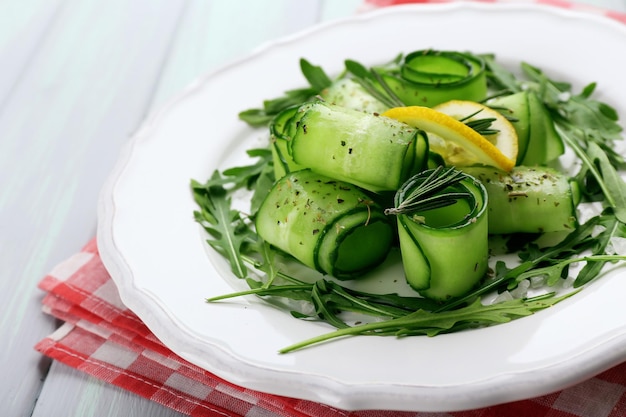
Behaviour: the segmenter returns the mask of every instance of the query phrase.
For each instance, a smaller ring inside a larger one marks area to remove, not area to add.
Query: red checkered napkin
[[[615,417],[626,415],[626,363],[621,365],[583,383],[558,393],[530,400],[465,412],[442,414],[412,412],[370,411],[348,412],[313,402],[271,395],[236,386],[182,359],[165,347],[149,330],[136,315],[126,308],[121,301],[115,285],[101,262],[94,239],[80,252],[58,265],[40,283],[39,287],[47,293],[43,300],[43,310],[65,322],[58,330],[38,343],[35,348],[45,355],[86,373],[190,416],[263,416],[316,417],[337,416],[356,417],[377,416],[396,417],[455,416],[459,417],[516,416],[588,417],[592,416]]]
[[[115,285],[101,262],[94,239],[80,252],[58,265],[40,282],[39,287],[47,292],[43,300],[43,311],[64,321],[63,325],[51,335],[38,343],[35,348],[47,356],[108,382],[191,416],[333,416],[347,414],[323,405],[251,391],[229,383],[175,355],[156,338],[135,314],[126,308],[121,301]]]
[[[626,24],[626,13],[619,12],[605,9],[589,5],[572,2],[565,0],[474,0],[474,1],[488,3],[536,3],[574,10],[583,11],[589,13],[605,16]],[[445,3],[455,1],[471,1],[473,0],[364,0],[363,10],[371,9],[390,6],[417,3]]]
[[[475,410],[452,413],[435,413],[376,411],[349,412],[313,402],[271,395],[239,387],[189,363],[172,352],[157,339],[135,314],[126,308],[121,301],[116,288],[99,257],[94,239],[80,252],[60,264],[40,282],[40,288],[47,292],[43,300],[43,311],[65,322],[58,330],[38,343],[35,348],[43,354],[86,373],[190,416],[260,416],[319,417],[334,416],[357,417],[428,417],[444,416],[465,417],[515,416],[552,417],[626,417],[626,362],[580,384],[556,393],[533,399]],[[602,14],[626,23],[625,14],[554,0],[538,0],[543,3]],[[366,0],[363,8],[370,8],[417,2],[441,2],[446,0]]]

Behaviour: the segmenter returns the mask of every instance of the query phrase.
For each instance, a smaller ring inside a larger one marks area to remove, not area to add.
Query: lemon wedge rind
[[[409,125],[423,130],[438,137],[441,141],[433,141],[433,150],[441,154],[447,163],[458,166],[482,165],[493,166],[508,172],[514,167],[517,153],[517,140],[514,129],[503,115],[496,119],[499,123],[503,118],[509,125],[504,124],[507,137],[506,141],[501,141],[499,145],[505,150],[506,154],[497,146],[498,140],[493,143],[463,122],[456,118],[463,115],[453,116],[445,113],[464,109],[469,111],[465,115],[474,114],[477,110],[475,105],[484,107],[491,111],[496,112],[476,102],[468,102],[455,101],[443,103],[435,108],[419,106],[409,106],[392,108],[384,112],[382,116],[394,119]],[[469,107],[462,103],[472,103]],[[485,115],[478,115],[475,117],[485,117]],[[491,113],[486,117],[492,117]]]

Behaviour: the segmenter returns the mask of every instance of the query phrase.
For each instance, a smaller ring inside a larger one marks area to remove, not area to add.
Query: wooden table
[[[37,282],[55,265],[79,250],[95,233],[98,194],[122,147],[147,115],[200,75],[245,54],[266,42],[317,23],[354,14],[361,4],[362,0],[106,0],[0,0],[0,273],[2,314],[0,321],[1,359],[0,414],[4,416],[174,416],[178,413],[42,357],[32,347],[59,324],[41,312],[42,292],[36,288]],[[588,4],[626,12],[626,0],[587,0]]]

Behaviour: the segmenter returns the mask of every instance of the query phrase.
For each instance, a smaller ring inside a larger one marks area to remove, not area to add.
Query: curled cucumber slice
[[[340,106],[368,113],[381,113],[388,109],[386,105],[367,92],[362,85],[350,78],[342,78],[335,81],[328,87],[319,94],[326,102]]]
[[[520,92],[495,98],[489,101],[488,105],[499,110],[504,115],[512,120],[512,124],[517,132],[518,142],[518,152],[516,164],[527,166],[541,166],[553,161],[562,155],[565,150],[564,142],[556,130],[553,118],[546,106],[535,92],[525,90]]]
[[[303,168],[292,160],[289,150],[289,145],[295,131],[291,130],[297,123],[294,119],[302,115],[302,112],[298,112],[302,105],[297,105],[286,108],[276,115],[269,125],[270,137],[270,144],[273,158],[274,174],[276,179],[282,178],[286,174]]]
[[[398,215],[398,233],[403,265],[408,284],[426,298],[442,301],[465,294],[484,278],[488,265],[488,230],[487,193],[483,185],[468,175],[461,180],[445,189],[440,193],[454,193],[461,196],[448,205]],[[406,198],[410,196],[414,189],[425,183],[432,171],[428,170],[413,177],[402,186],[395,197],[395,206],[399,207]]]
[[[288,147],[291,157],[296,164],[327,176],[351,183],[372,192],[396,191],[401,184],[413,174],[422,170],[428,162],[428,139],[424,132],[392,119],[322,102],[311,104],[305,104],[291,120],[286,130],[294,133]]]
[[[487,84],[485,70],[485,62],[478,56],[472,54],[453,51],[441,51],[428,49],[412,52],[405,57],[399,69],[381,72],[382,79],[395,95],[406,105],[417,105],[430,107],[454,99],[476,101],[483,101],[487,95]]]
[[[536,233],[570,231],[577,227],[576,207],[580,197],[580,191],[576,183],[570,181],[568,177],[553,169],[545,167],[530,167],[520,166],[515,168],[510,172],[505,172],[497,169],[484,167],[470,167],[462,169],[484,184],[489,196],[489,233],[494,234],[527,233]]]
[[[289,173],[277,181],[263,202],[256,216],[255,224],[257,232],[265,241],[289,254],[307,266],[340,279],[353,279],[379,265],[386,257],[390,249],[394,238],[393,227],[388,217],[383,214],[382,208],[372,201],[368,195],[354,185],[326,177],[307,169]]]

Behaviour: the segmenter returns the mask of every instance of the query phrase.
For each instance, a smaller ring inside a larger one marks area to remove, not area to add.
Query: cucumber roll
[[[392,119],[362,112],[322,102],[311,104],[305,104],[291,120],[287,131],[294,131],[289,147],[291,157],[295,163],[324,175],[354,184],[372,192],[395,191],[410,176],[422,170],[428,162],[428,139],[424,132]]]
[[[487,95],[487,83],[485,71],[485,62],[478,56],[467,53],[452,51],[439,51],[430,49],[412,52],[405,57],[399,68],[381,72],[382,79],[386,85],[406,106],[417,105],[431,107],[453,99],[476,101],[483,101]]]
[[[386,258],[394,239],[393,227],[380,206],[373,202],[367,194],[354,185],[330,178],[306,169],[289,173],[276,182],[259,209],[255,222],[257,233],[268,243],[291,255],[305,265],[339,279],[350,279],[355,278],[377,266]]]
[[[368,113],[381,113],[388,109],[389,107],[367,92],[362,85],[350,78],[342,78],[332,83],[328,88],[326,88],[319,94],[326,102],[340,106]]]
[[[296,124],[295,120],[292,124],[292,119],[302,114],[298,112],[302,105],[295,105],[287,108],[283,110],[274,117],[269,126],[270,134],[270,142],[273,159],[274,174],[276,179],[282,178],[285,175],[290,172],[302,169],[299,165],[294,162],[289,153],[289,146],[292,136],[295,132],[288,130]]]
[[[413,177],[402,186],[395,196],[395,207],[385,212],[397,215],[399,240],[403,266],[408,284],[426,298],[442,301],[465,294],[481,281],[485,275],[488,267],[488,230],[487,193],[483,185],[471,177],[452,168],[447,170],[441,167],[433,170],[428,170]]]
[[[462,169],[483,183],[489,196],[489,233],[494,234],[558,232],[572,230],[577,226],[576,206],[581,197],[577,184],[561,173],[553,169],[545,167],[530,167],[520,166],[515,168],[510,172],[505,172],[497,169],[484,167],[470,167]]]

